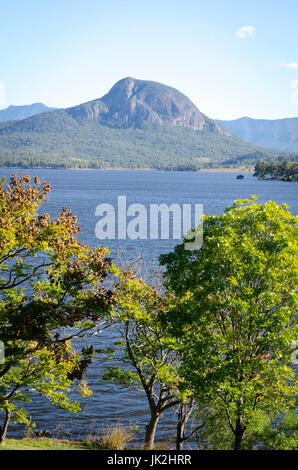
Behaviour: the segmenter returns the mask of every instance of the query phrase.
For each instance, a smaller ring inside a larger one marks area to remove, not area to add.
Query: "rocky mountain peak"
[[[71,114],[78,115],[91,119],[97,119],[104,124],[113,125],[117,127],[142,127],[144,123],[161,124],[167,123],[172,125],[190,128],[196,131],[208,130],[223,135],[229,135],[229,133],[218,124],[206,117],[190,100],[190,99],[176,89],[157,82],[151,81],[139,80],[131,77],[127,77],[117,82],[106,95],[101,98],[70,109]]]

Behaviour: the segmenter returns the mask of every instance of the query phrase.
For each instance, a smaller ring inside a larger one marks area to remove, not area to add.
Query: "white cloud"
[[[293,62],[286,63],[282,63],[279,65],[283,68],[294,69],[298,69],[298,62],[291,61]]]
[[[240,39],[245,39],[252,36],[256,33],[256,28],[253,26],[248,25],[242,27],[235,32],[235,36]]]

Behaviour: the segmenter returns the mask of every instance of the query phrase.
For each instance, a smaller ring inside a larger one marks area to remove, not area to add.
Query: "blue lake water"
[[[52,183],[52,190],[47,201],[42,208],[42,212],[49,212],[53,218],[57,216],[62,206],[67,206],[77,217],[82,230],[79,234],[79,240],[93,247],[104,243],[95,237],[95,226],[98,219],[95,215],[96,206],[102,203],[111,203],[116,209],[118,196],[127,196],[127,204],[140,203],[146,207],[150,204],[203,204],[204,212],[214,215],[219,214],[236,199],[258,195],[261,203],[272,199],[280,204],[287,203],[294,215],[298,213],[298,187],[295,183],[276,181],[259,181],[248,173],[243,173],[246,178],[237,181],[235,173],[199,172],[180,172],[96,170],[25,170],[30,174]],[[120,389],[115,385],[111,385],[102,381],[101,377],[103,369],[107,364],[101,361],[95,361],[88,370],[87,377],[88,383],[94,394],[82,401],[82,411],[76,417],[54,408],[43,399],[35,397],[34,402],[29,406],[38,430],[54,430],[58,427],[64,432],[68,432],[75,437],[79,435],[84,436],[107,425],[120,422],[126,425],[137,423],[142,437],[149,414],[147,404],[142,393]],[[111,255],[116,258],[120,245],[126,258],[133,258],[141,252],[148,262],[157,261],[160,254],[171,250],[178,240],[127,240],[107,240],[104,244],[110,247]],[[175,431],[173,424],[173,412],[169,411],[161,420],[157,434],[157,439],[162,440],[173,436]],[[109,330],[97,338],[97,348],[110,343],[113,332]],[[19,426],[12,426],[9,431],[9,435],[20,435],[24,430]],[[14,171],[0,168],[0,177],[5,176],[10,177]]]

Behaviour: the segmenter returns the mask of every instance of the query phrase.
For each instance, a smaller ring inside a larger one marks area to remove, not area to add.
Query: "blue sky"
[[[158,81],[177,88],[188,96],[204,113],[213,118],[230,119],[246,116],[271,119],[298,116],[298,0],[211,0],[158,0],[109,0],[38,0],[1,0],[0,5],[0,107],[43,102],[49,106],[66,107],[100,97],[107,92],[116,81],[127,76]]]

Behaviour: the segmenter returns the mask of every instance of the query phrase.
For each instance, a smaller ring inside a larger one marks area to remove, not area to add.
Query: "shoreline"
[[[110,168],[63,168],[41,167],[35,167],[31,168],[27,167],[0,167],[0,170],[50,170],[65,171],[69,170],[74,171],[153,171],[168,172],[191,173],[207,172],[236,173],[254,173],[254,170],[251,168],[237,167],[225,168],[227,167],[207,168],[203,168],[195,171],[189,170],[191,171],[159,169],[153,168],[121,168],[123,167],[115,168],[116,167]]]

